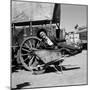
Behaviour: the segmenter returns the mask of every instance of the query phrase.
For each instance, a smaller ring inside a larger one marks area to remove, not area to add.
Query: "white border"
[[[3,90],[8,90],[10,86],[10,0],[0,0],[0,89]],[[90,0],[42,0],[44,1],[40,0],[25,0],[28,1],[32,1],[47,2],[52,2],[56,3],[55,2],[59,3],[63,3],[78,4],[84,4],[88,5],[88,9],[89,9],[90,9],[89,4],[90,6]],[[89,87],[90,89],[90,85],[86,86],[77,86],[61,87],[45,88],[40,88],[43,90],[49,90],[47,89],[51,90],[55,90],[53,89],[58,90],[60,89],[65,90],[77,90],[75,89],[81,90],[79,89],[84,90],[90,90]],[[88,66],[90,69],[90,56],[88,59]],[[88,70],[88,75],[89,77],[90,75],[90,70]],[[87,45],[90,46],[90,42],[88,41],[89,44]],[[90,16],[89,12],[88,12],[88,16],[89,16]],[[88,32],[89,35],[89,27],[88,28]],[[88,76],[88,81],[90,79]],[[88,27],[89,25],[89,21],[88,22]],[[87,38],[89,38],[90,35],[87,36],[89,37]],[[89,56],[89,52],[88,50],[88,54]],[[89,17],[88,18],[88,21],[89,19],[90,21]],[[39,90],[38,88],[37,90]],[[90,10],[88,10],[89,11],[90,11]],[[89,47],[88,48],[89,50]],[[89,81],[88,82],[89,84]]]

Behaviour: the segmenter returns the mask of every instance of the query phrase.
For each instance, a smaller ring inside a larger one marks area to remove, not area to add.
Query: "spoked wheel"
[[[39,63],[40,62],[38,62],[40,58],[36,55],[35,55],[34,51],[35,52],[36,49],[37,51],[40,47],[40,42],[41,40],[39,38],[35,37],[30,37],[23,41],[22,45],[21,43],[20,52],[20,58],[21,62],[25,69],[30,70],[31,70],[36,67]]]

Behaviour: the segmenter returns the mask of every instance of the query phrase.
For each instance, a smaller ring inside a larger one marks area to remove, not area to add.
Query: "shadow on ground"
[[[18,70],[24,70],[29,71],[27,70],[21,65],[12,65],[11,71],[13,72],[11,73],[18,72],[20,71]]]
[[[42,73],[38,73],[38,71],[37,71],[37,74],[46,74],[46,73],[52,73],[52,72],[56,72],[56,70],[53,67],[48,67],[48,68],[46,68],[45,72]],[[18,65],[18,66],[12,67],[12,73],[14,73],[14,72],[19,72],[19,70],[27,70],[20,65]],[[62,71],[75,70],[75,69],[80,69],[80,67],[77,66],[73,66],[73,67],[65,67],[65,66],[62,66]],[[61,69],[61,68],[60,69]],[[60,70],[61,71],[61,70]]]
[[[50,67],[46,69],[44,73],[44,74],[48,73],[57,72],[54,68]],[[71,70],[80,69],[80,67],[78,67],[66,68],[63,66],[62,67],[62,71],[66,71]],[[60,72],[59,70],[58,72]]]
[[[62,67],[62,71],[60,67],[59,71],[52,67],[50,67],[46,68],[44,72],[40,71],[35,71],[31,74],[37,75],[50,73],[54,72],[57,73],[55,72],[60,72],[60,73],[64,71],[73,70],[80,69],[80,67],[73,67],[69,68],[71,67],[67,68],[63,66]]]
[[[30,82],[26,82],[16,85],[16,88],[12,88],[11,90],[16,90],[24,88],[27,86],[30,86],[31,85]]]

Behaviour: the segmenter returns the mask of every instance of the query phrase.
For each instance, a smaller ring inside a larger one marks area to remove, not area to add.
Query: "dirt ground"
[[[18,69],[16,73],[16,71],[12,73],[11,86],[13,88],[17,88],[21,89],[26,88],[44,87],[59,86],[75,85],[78,85],[87,84],[87,64],[88,66],[87,61],[87,51],[82,51],[82,53],[80,53],[74,56],[69,57],[65,57],[65,62],[64,60],[63,65],[66,65],[67,69],[63,70],[63,72],[61,73],[59,73],[55,71],[45,73],[36,75],[31,75],[33,74],[29,71],[27,71],[23,69],[22,70]],[[76,68],[74,68],[69,69],[71,68],[67,67],[67,65],[69,66],[72,65],[74,67]]]

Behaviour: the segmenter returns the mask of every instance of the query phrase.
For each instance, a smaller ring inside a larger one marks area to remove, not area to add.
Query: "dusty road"
[[[63,61],[63,65],[75,65],[80,68],[76,69],[71,69],[63,70],[63,73],[51,72],[46,73],[37,75],[32,75],[32,73],[28,71],[22,70],[17,70],[17,72],[13,72],[12,75],[12,86],[10,87],[15,88],[28,88],[39,87],[43,87],[58,86],[72,85],[87,84],[87,51],[83,51],[83,52],[77,55],[70,57],[66,57],[64,63]]]

